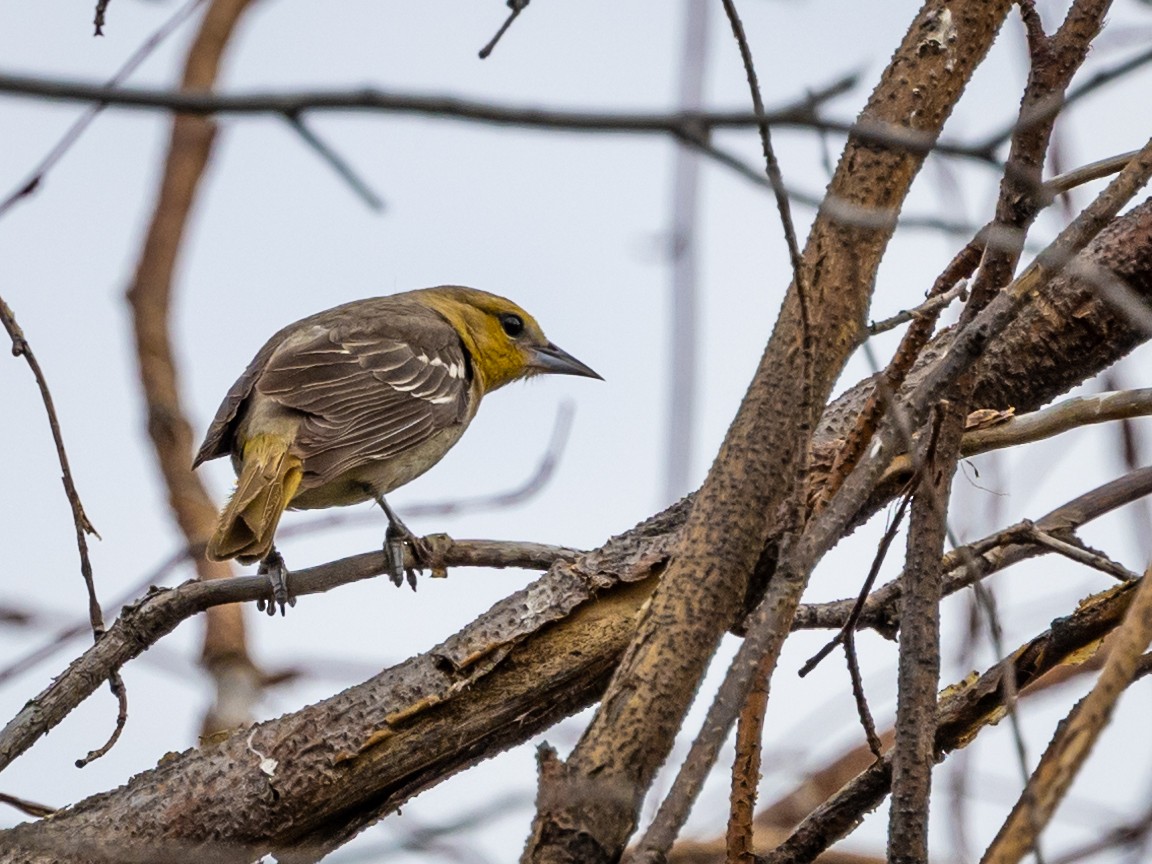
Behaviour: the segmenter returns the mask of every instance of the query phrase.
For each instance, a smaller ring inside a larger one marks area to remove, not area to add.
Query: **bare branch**
[[[211,153],[215,132],[212,120],[179,114],[173,120],[163,175],[127,297],[132,313],[135,352],[147,418],[147,428],[174,521],[191,549],[201,549],[216,526],[217,510],[200,480],[191,471],[193,448],[192,430],[181,397],[169,323],[176,263],[200,180]],[[238,607],[213,607],[207,616],[201,661],[216,682],[217,698],[205,717],[203,733],[210,734],[251,721],[252,696],[257,692],[260,676],[249,656],[242,610]],[[248,0],[211,0],[186,57],[180,86],[187,91],[207,91],[213,86],[227,44],[238,21],[249,6]],[[229,563],[208,561],[201,551],[194,560],[199,577],[207,581],[232,575]],[[242,687],[232,688],[239,681],[247,682]],[[237,692],[246,698],[229,698]]]
[[[99,103],[91,107],[72,124],[27,179],[0,203],[0,219],[17,203],[34,192],[43,184],[47,175],[79,139],[83,133],[105,107],[107,103]],[[106,87],[114,87],[126,80],[141,64],[150,55],[207,0],[189,0],[143,42],[106,83]],[[98,10],[98,21],[102,20],[102,10],[105,0],[101,0]]]
[[[943,558],[944,581],[943,594],[950,595],[1012,565],[1044,553],[1046,547],[1033,542],[1033,533],[1038,530],[1050,536],[1071,537],[1076,529],[1120,507],[1152,494],[1152,466],[1128,473],[1062,505],[1034,522],[1024,521],[947,554]],[[897,599],[901,594],[900,580],[893,580],[877,589],[869,595],[858,614],[859,627],[871,627],[892,638],[898,627]],[[852,618],[859,601],[846,599],[829,603],[801,605],[793,624],[794,629],[841,627]]]
[[[1132,681],[1143,653],[1152,641],[1152,566],[1140,581],[1128,585],[1138,585],[1105,665],[1093,689],[1075,707],[1059,727],[1008,818],[982,858],[982,864],[1015,864],[1035,846],[1039,833],[1048,822],[1110,718],[1117,699]]]
[[[931,296],[922,304],[910,310],[903,310],[895,315],[881,321],[871,323],[868,328],[869,335],[874,336],[888,331],[910,321],[931,315],[936,315],[951,304],[955,299],[966,299],[968,284],[966,280],[959,280],[953,286],[943,293]]]
[[[23,356],[32,371],[45,408],[62,475],[62,480],[73,521],[82,577],[87,591],[89,624],[96,643],[106,634],[103,613],[97,596],[87,542],[87,534],[99,536],[86,514],[74,482],[52,396],[40,365],[7,303],[0,296],[0,320],[12,340],[12,354],[17,357]],[[76,763],[78,768],[107,752],[115,743],[123,729],[127,714],[127,693],[123,682],[118,673],[113,671],[106,677],[118,704],[117,721],[107,742]]]
[[[1023,444],[1036,442],[1093,424],[1152,415],[1152,387],[1134,390],[1103,393],[1080,397],[1073,397],[1046,408],[1028,414],[1007,417],[999,424],[967,431],[962,442],[962,455],[967,457]],[[911,458],[904,454],[894,459],[884,478],[903,477],[911,470]]]
[[[927,864],[928,820],[936,727],[936,697],[939,687],[940,663],[940,605],[944,569],[941,564],[941,553],[947,530],[947,508],[962,429],[963,406],[946,400],[935,406],[924,444],[924,456],[917,470],[918,481],[913,494],[900,604],[901,632],[899,651],[897,716],[892,754],[893,775],[888,837],[888,859],[891,864]]]
[[[969,744],[982,729],[1001,720],[1006,710],[1004,701],[1005,679],[1011,675],[1015,691],[1019,691],[1062,664],[1083,661],[1085,648],[1096,643],[1119,625],[1133,600],[1138,585],[1152,582],[1146,578],[1140,582],[1125,584],[1083,600],[1070,615],[1054,620],[1052,628],[1034,638],[976,679],[947,689],[938,706],[939,723],[935,747],[940,755]],[[760,864],[799,864],[812,861],[825,849],[855,828],[863,814],[875,808],[887,793],[891,782],[891,757],[887,756],[859,774],[836,794],[806,816],[789,837],[773,850],[760,858]]]
[[[500,40],[523,10],[526,8],[530,0],[508,0],[507,4],[512,11],[489,42],[480,50],[478,55],[480,59],[487,59],[491,54]]]
[[[369,88],[347,91],[325,91],[278,94],[273,93],[231,96],[192,92],[112,87],[13,75],[0,75],[0,93],[61,101],[98,103],[126,108],[164,110],[186,115],[249,114],[275,114],[294,117],[312,111],[374,111],[423,116],[547,130],[593,133],[666,134],[693,140],[712,130],[730,128],[755,128],[763,120],[753,112],[612,113],[584,111],[565,111],[507,106],[458,98],[391,93]],[[851,74],[809,94],[789,106],[766,113],[763,119],[774,125],[810,127],[815,121],[817,106],[854,88],[858,78]],[[925,147],[924,143],[909,139],[908,146]],[[843,126],[842,131],[853,132],[851,124]]]
[[[91,694],[100,681],[171,631],[183,620],[207,609],[224,604],[251,602],[267,596],[267,578],[256,575],[205,581],[191,581],[173,589],[156,589],[125,611],[95,646],[75,661],[0,732],[0,771],[64,718],[78,703]],[[429,564],[435,571],[457,566],[516,567],[541,569],[575,556],[574,550],[540,544],[493,541],[455,541],[443,534],[426,537],[432,555]],[[324,565],[292,572],[293,590],[299,596],[325,591],[387,571],[383,551],[354,556]]]

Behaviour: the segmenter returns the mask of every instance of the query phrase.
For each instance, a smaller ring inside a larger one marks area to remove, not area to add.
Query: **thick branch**
[[[928,857],[928,822],[940,668],[940,605],[944,569],[940,558],[947,530],[947,509],[960,442],[964,412],[961,404],[945,401],[937,407],[912,506],[904,571],[901,575],[900,632],[897,711],[893,755],[893,787],[888,836],[888,857],[890,864],[926,864]]]
[[[818,216],[803,254],[807,280],[802,297],[793,283],[746,397],[693,507],[674,556],[601,705],[564,771],[543,776],[537,818],[524,862],[617,861],[634,826],[641,802],[658,767],[662,764],[719,639],[740,613],[752,575],[777,518],[797,486],[816,416],[809,415],[809,405],[819,410],[863,331],[876,268],[895,227],[844,225],[825,208]],[[934,138],[987,50],[1009,5],[1005,3],[953,3],[946,7],[932,0],[919,13],[863,112],[862,121],[903,126]],[[924,157],[851,138],[828,190],[831,197],[868,210],[899,208]],[[801,577],[775,607],[780,616],[779,640],[785,637],[806,579]],[[653,855],[669,845],[661,838],[651,845]]]
[[[267,577],[257,575],[206,581],[189,581],[174,589],[154,589],[145,598],[126,608],[97,644],[75,661],[0,732],[0,771],[58,723],[106,677],[175,629],[180,622],[198,613],[226,604],[250,602],[267,598]],[[547,568],[557,561],[574,558],[578,553],[574,550],[529,543],[472,540],[454,541],[443,534],[428,538],[432,557],[428,563],[436,571],[461,566]],[[382,551],[354,556],[324,565],[293,572],[293,591],[300,596],[327,591],[344,584],[377,576],[388,570]],[[554,603],[557,596],[543,588],[534,593]],[[488,638],[499,639],[499,633],[489,633]]]

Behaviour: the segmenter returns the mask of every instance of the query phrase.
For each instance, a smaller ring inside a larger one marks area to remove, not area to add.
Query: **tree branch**
[[[584,111],[563,111],[500,105],[461,98],[391,93],[369,88],[347,91],[324,91],[281,94],[221,95],[209,93],[108,86],[5,74],[0,76],[0,93],[59,101],[97,103],[125,108],[171,111],[183,115],[258,114],[298,116],[311,111],[377,111],[557,131],[600,133],[668,134],[685,139],[704,139],[713,130],[735,128],[755,128],[762,122],[755,112],[735,111],[660,113],[653,112],[619,113]],[[809,126],[817,122],[818,106],[851,90],[857,83],[856,75],[847,75],[783,108],[766,112],[764,119],[771,124]],[[907,146],[925,148],[921,139],[908,138]],[[853,131],[850,125],[843,125],[843,132]]]
[[[937,708],[938,728],[935,745],[939,757],[969,744],[982,729],[1000,721],[1007,711],[1004,698],[1007,676],[1012,676],[1011,688],[1018,692],[1059,666],[1084,660],[1084,649],[1099,641],[1121,623],[1139,586],[1148,582],[1146,578],[1140,582],[1128,583],[1083,600],[1070,615],[1055,620],[1053,627],[1029,641],[976,680],[947,689]],[[759,864],[799,864],[809,862],[855,827],[864,814],[875,808],[887,793],[891,782],[891,754],[859,773],[834,796],[807,815],[791,835],[774,850],[758,858]]]
[[[981,860],[983,864],[1015,864],[1035,847],[1039,833],[1048,822],[1111,717],[1116,702],[1133,679],[1142,655],[1152,641],[1152,567],[1148,568],[1138,585],[1099,678],[1090,693],[1075,706],[1064,722],[1060,725],[1011,813]]]
[[[738,613],[769,538],[794,526],[774,524],[792,493],[803,493],[796,481],[797,466],[807,465],[810,432],[818,418],[803,411],[810,401],[823,404],[843,364],[862,336],[876,268],[894,227],[846,225],[822,209],[809,236],[804,258],[810,279],[805,292],[812,319],[804,329],[797,286],[792,285],[753,382],[693,508],[674,557],[632,646],[588,731],[569,761],[582,775],[568,796],[575,804],[538,816],[535,837],[552,834],[526,862],[562,861],[564,840],[591,838],[595,860],[615,861],[634,827],[640,800],[668,749],[724,626]],[[934,139],[987,50],[1009,6],[1005,3],[939,5],[931,0],[920,11],[862,113],[862,121],[906,127]],[[796,536],[776,535],[785,548],[762,601],[749,619],[747,634],[672,789],[635,854],[636,861],[658,860],[667,852],[748,691],[756,669],[773,669],[816,556],[794,550]],[[898,209],[922,163],[922,157],[853,139],[849,140],[829,188],[829,195],[865,209]],[[805,339],[810,340],[812,363],[806,363]]]
[[[174,272],[186,226],[204,170],[210,158],[215,129],[210,119],[180,114],[174,118],[164,172],[153,213],[127,297],[131,308],[140,381],[147,414],[147,427],[172,514],[190,549],[202,549],[217,522],[217,509],[198,477],[192,473],[193,437],[181,399],[177,368],[169,331]],[[216,682],[216,700],[204,719],[204,735],[250,722],[253,697],[258,693],[260,676],[249,656],[241,607],[212,607],[207,616],[201,661]],[[212,0],[186,57],[181,88],[191,92],[211,90],[233,29],[249,5],[248,0]],[[201,552],[194,559],[199,577],[207,581],[231,576],[230,563],[208,561]]]

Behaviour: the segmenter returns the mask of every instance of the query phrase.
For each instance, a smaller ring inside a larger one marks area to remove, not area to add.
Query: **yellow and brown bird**
[[[456,286],[442,286],[348,303],[302,319],[278,331],[261,349],[223,400],[192,466],[229,454],[239,479],[206,550],[212,560],[262,561],[264,572],[271,570],[281,606],[286,599],[283,565],[272,544],[283,510],[324,508],[377,500],[388,515],[391,576],[398,585],[403,571],[403,543],[413,539],[382,497],[428,470],[458,441],[486,394],[513,381],[539,374],[566,374],[600,378],[596,372],[547,340],[535,319],[510,300],[479,290]]]

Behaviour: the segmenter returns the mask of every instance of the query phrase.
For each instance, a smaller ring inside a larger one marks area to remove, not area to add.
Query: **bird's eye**
[[[524,323],[520,316],[513,314],[505,314],[500,316],[500,322],[505,333],[510,337],[515,338],[522,334],[524,327]]]

